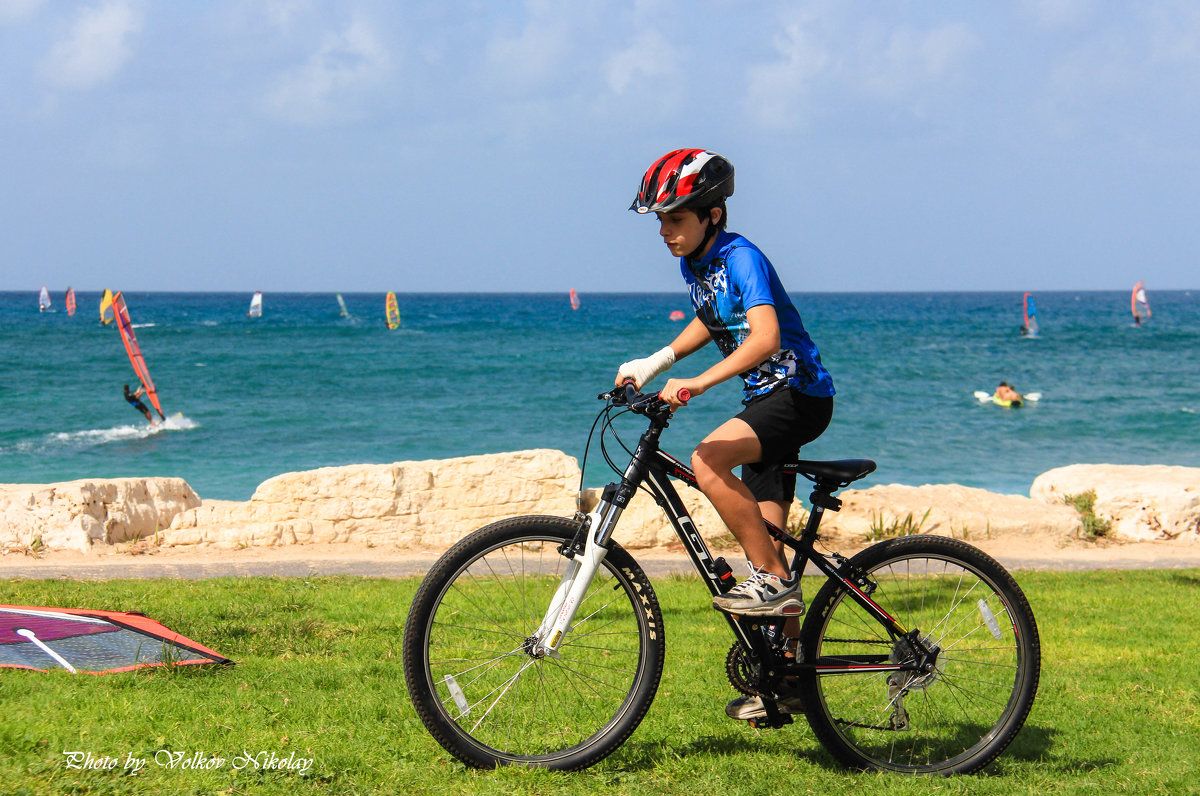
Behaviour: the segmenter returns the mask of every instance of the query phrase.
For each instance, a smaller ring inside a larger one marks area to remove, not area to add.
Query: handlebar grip
[[[627,378],[623,383],[625,389],[626,405],[631,404],[635,402],[638,396],[638,392],[635,380],[631,378]]]
[[[691,397],[690,391],[684,388],[677,391],[677,396],[682,404],[686,404],[690,401]]]

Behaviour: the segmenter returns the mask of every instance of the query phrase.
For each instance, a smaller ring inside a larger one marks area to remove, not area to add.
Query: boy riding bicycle
[[[780,463],[795,460],[800,447],[819,437],[831,421],[834,390],[832,380],[768,258],[745,237],[726,231],[726,199],[734,193],[734,168],[726,158],[701,149],[680,149],[661,157],[648,168],[631,209],[657,215],[663,240],[679,261],[697,315],[669,345],[648,357],[621,364],[615,383],[632,378],[639,389],[673,364],[715,340],[724,358],[694,378],[669,378],[659,395],[674,407],[681,407],[680,392],[686,390],[693,397],[737,375],[744,379],[744,409],[709,434],[695,449],[691,461],[698,485],[742,547],[748,559],[750,577],[713,601],[714,608],[731,614],[791,617],[783,632],[792,639],[798,635],[798,617],[804,610],[798,576],[792,580],[781,546],[768,536],[764,519],[783,529],[795,491],[795,475],[781,473]],[[747,719],[766,714],[759,697],[741,697],[726,706],[730,717]],[[801,706],[782,702],[779,709],[796,712]],[[732,471],[742,466],[740,480]]]

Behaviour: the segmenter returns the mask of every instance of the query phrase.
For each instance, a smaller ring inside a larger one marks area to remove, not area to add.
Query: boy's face
[[[685,210],[656,213],[660,226],[660,234],[673,255],[679,257],[687,256],[699,247],[704,238],[706,224],[693,211]],[[713,214],[719,214],[719,211],[714,209]]]

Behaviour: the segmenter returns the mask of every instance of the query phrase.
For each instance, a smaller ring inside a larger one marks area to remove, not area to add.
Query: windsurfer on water
[[[144,393],[144,387],[139,387],[135,392],[131,392],[128,384],[124,384],[124,394],[125,400],[144,415],[151,425],[155,424],[149,408],[139,399]]]

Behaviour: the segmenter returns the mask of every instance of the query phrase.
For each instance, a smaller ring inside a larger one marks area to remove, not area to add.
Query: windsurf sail
[[[385,301],[385,310],[387,326],[390,329],[395,329],[399,327],[400,323],[400,314],[396,297],[394,292],[388,292]]]
[[[99,306],[100,320],[101,325],[107,325],[113,322],[114,318],[113,303],[113,295],[111,290],[105,289]]]
[[[1138,281],[1134,287],[1131,296],[1131,310],[1136,324],[1140,324],[1143,319],[1147,319],[1151,317],[1151,312],[1144,286],[1144,282]]]
[[[122,293],[118,292],[113,298],[112,302],[119,331],[132,365],[142,384],[146,395],[161,418],[165,420],[165,416],[162,410],[154,383],[150,376],[130,320],[127,308]]]
[[[1022,328],[1022,334],[1033,337],[1039,336],[1039,327],[1037,317],[1037,312],[1036,301],[1031,293],[1025,292],[1023,298],[1024,324]]]
[[[336,298],[340,308],[340,317],[349,317],[348,309],[344,300],[341,294],[337,292]]]
[[[576,290],[572,288],[569,293],[570,303],[572,310],[578,310],[580,305],[579,297]]]
[[[49,293],[46,286],[42,286],[40,290],[38,304],[40,312],[43,312],[51,308],[51,301]]]
[[[73,316],[76,309],[76,301],[75,294],[72,287],[68,286],[65,296],[65,304],[68,315]]]
[[[261,291],[255,291],[252,297],[249,309],[247,313],[248,317],[254,318],[258,318],[262,316],[262,295]]]
[[[139,613],[83,610],[79,609],[0,605],[0,667],[46,671],[62,669],[74,673],[104,674],[157,666],[214,664],[232,665],[233,661]]]

